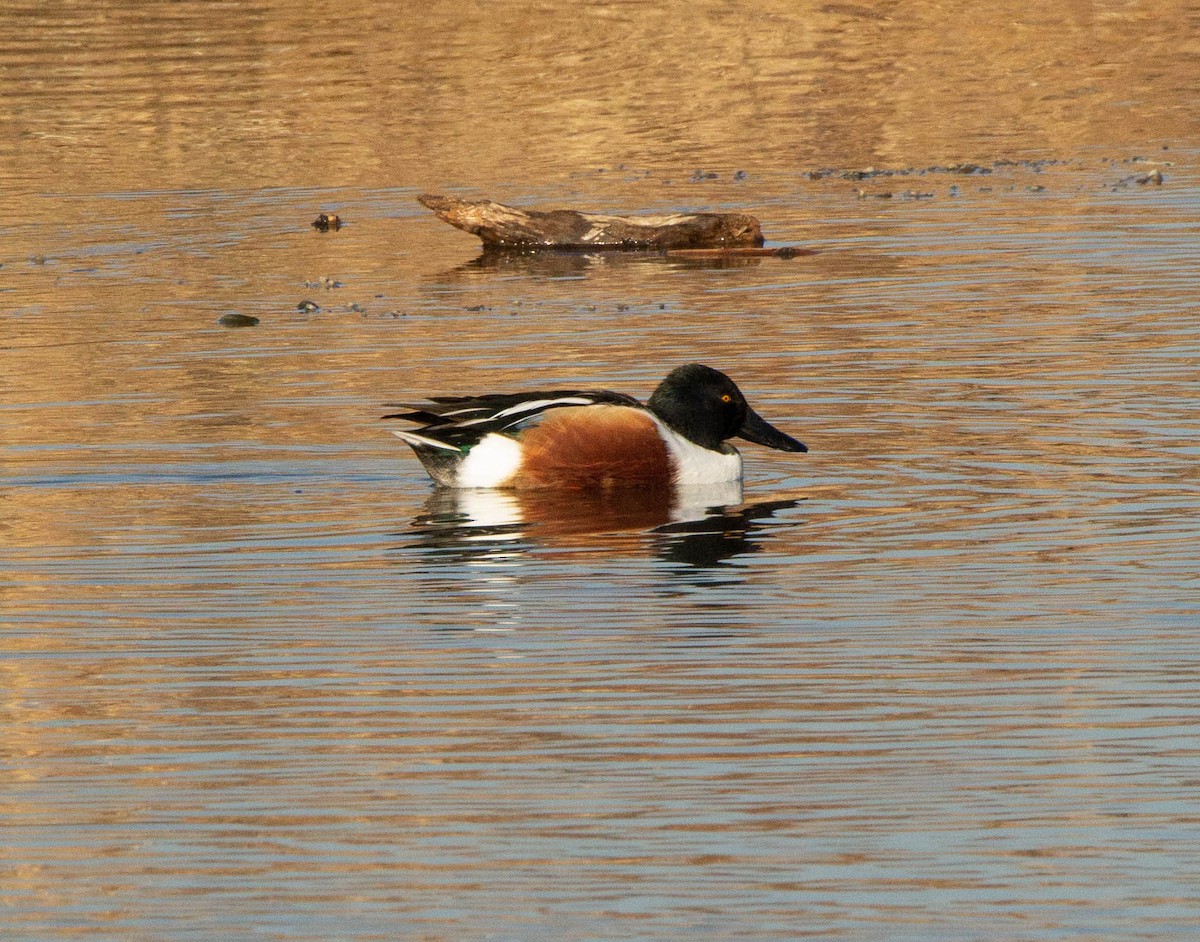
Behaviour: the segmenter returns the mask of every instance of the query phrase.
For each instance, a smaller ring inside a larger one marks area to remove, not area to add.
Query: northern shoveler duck
[[[559,390],[471,397],[436,397],[422,405],[402,405],[406,411],[383,417],[425,423],[419,428],[393,432],[410,445],[433,479],[443,486],[475,488],[547,488],[590,489],[630,486],[676,488],[741,481],[742,457],[726,440],[737,437],[784,452],[806,452],[807,446],[770,425],[750,407],[741,391],[724,373],[698,363],[673,369],[644,405],[633,397],[610,391]]]

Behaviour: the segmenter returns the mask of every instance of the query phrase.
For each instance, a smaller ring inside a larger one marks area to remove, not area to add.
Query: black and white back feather
[[[410,444],[421,454],[422,449],[441,449],[465,454],[486,435],[494,433],[514,435],[534,424],[554,408],[608,404],[644,408],[643,404],[631,396],[611,391],[554,390],[526,393],[477,396],[451,396],[433,397],[427,402],[419,404],[392,403],[387,406],[409,410],[385,415],[383,419],[398,419],[421,423],[420,427],[410,430],[395,430],[395,434]]]

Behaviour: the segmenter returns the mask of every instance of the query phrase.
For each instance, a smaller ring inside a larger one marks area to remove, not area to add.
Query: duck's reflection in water
[[[717,508],[702,517],[674,522],[661,526],[655,531],[657,554],[662,559],[701,568],[714,567],[729,559],[758,551],[762,543],[750,536],[761,522],[769,519],[777,513],[797,506],[801,502],[797,499],[780,499],[754,502],[742,506]]]
[[[713,567],[728,559],[757,551],[758,545],[750,535],[756,524],[800,503],[795,499],[772,500],[743,505],[740,482],[675,492],[631,488],[596,493],[437,489],[431,494],[424,512],[414,520],[420,546],[465,559],[494,558],[545,547],[607,555],[651,552],[664,560],[699,567]]]

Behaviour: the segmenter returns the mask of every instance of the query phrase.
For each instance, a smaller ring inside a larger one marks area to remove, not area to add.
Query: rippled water
[[[284,0],[267,4],[5,5],[0,20],[0,326],[0,710],[0,936],[17,940],[496,938],[1195,939],[1200,921],[1200,601],[1198,518],[1200,208],[1195,10],[1186,4],[1059,4],[1054,11],[827,5],[446,5],[420,12],[349,1],[329,21]],[[805,456],[746,446],[745,492],[698,495],[686,510],[639,497],[562,501],[437,492],[380,418],[384,402],[442,393],[597,385],[645,396],[670,367],[693,359],[726,369],[764,416],[811,447]],[[757,213],[772,243],[812,245],[815,257],[712,263],[636,256],[490,259],[414,202],[427,189],[611,211],[729,208]],[[346,227],[320,234],[308,225],[318,211],[339,212]],[[230,311],[261,318],[253,329],[217,326]]]

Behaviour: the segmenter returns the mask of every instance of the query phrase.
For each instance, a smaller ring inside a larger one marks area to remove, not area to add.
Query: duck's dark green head
[[[722,442],[736,436],[770,448],[788,452],[807,452],[807,446],[772,426],[752,409],[734,382],[722,372],[701,364],[687,364],[672,371],[655,390],[647,404],[650,411],[677,432],[701,447],[719,450]]]

